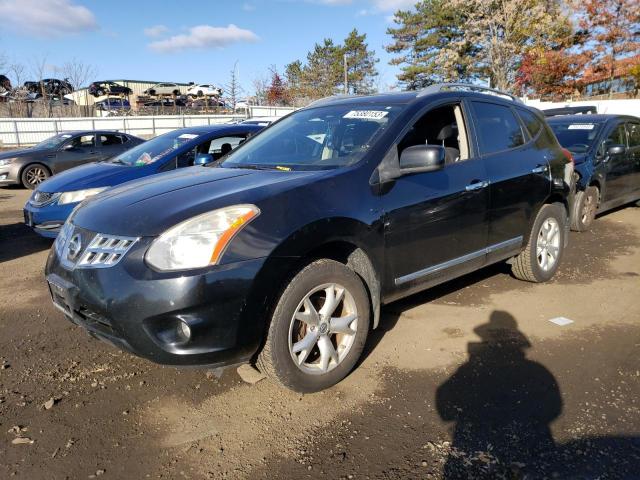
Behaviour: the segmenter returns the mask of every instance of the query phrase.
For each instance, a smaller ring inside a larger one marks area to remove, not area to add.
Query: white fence
[[[0,118],[0,146],[9,147],[29,146],[64,131],[85,130],[115,130],[146,138],[148,138],[180,128],[205,125],[222,124],[246,119],[248,115],[183,115],[104,117],[52,118]],[[278,107],[251,107],[249,117],[283,116],[293,110],[292,108]]]
[[[585,101],[565,102],[547,102],[531,99],[524,99],[526,104],[542,110],[556,108],[586,106],[595,106],[599,114],[614,114],[640,116],[640,99],[621,99]]]

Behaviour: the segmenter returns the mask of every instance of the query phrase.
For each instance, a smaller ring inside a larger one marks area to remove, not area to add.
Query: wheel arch
[[[18,177],[23,187],[25,186],[22,182],[22,176],[25,170],[29,167],[37,165],[41,166],[45,168],[49,174],[49,176],[53,176],[53,172],[51,166],[47,165],[46,163],[39,160],[32,160],[34,161],[29,161],[24,163],[20,168],[18,172]]]

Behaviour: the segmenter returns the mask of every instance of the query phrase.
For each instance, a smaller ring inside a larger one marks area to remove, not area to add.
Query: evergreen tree
[[[348,92],[354,94],[367,94],[373,92],[374,79],[378,74],[375,65],[379,60],[375,56],[375,52],[368,49],[368,45],[366,42],[366,34],[359,35],[357,29],[354,28],[345,40],[342,49],[342,54],[346,55]],[[342,88],[344,91],[344,86],[342,82]]]

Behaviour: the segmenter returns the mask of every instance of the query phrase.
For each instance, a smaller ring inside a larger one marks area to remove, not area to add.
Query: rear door
[[[512,107],[488,101],[474,99],[471,103],[472,117],[480,154],[486,169],[490,186],[488,249],[491,255],[502,256],[509,252],[520,248],[533,217],[550,192],[549,167],[544,153],[539,147],[537,141],[544,132],[539,126],[531,126],[536,133],[535,139],[524,129]]]
[[[615,201],[622,197],[629,191],[628,184],[628,177],[632,172],[633,168],[628,146],[626,130],[624,121],[619,120],[610,125],[604,141],[601,146],[601,155],[606,175],[605,189],[603,193],[603,201],[608,202]],[[617,154],[609,154],[608,149],[613,146],[624,146],[625,151]]]
[[[631,172],[627,179],[627,184],[629,192],[638,192],[638,196],[640,196],[640,121],[630,121],[626,124],[629,148],[628,152],[631,164]]]
[[[123,135],[114,133],[105,133],[99,135],[100,143],[100,159],[105,160],[113,157],[124,151],[126,148],[123,144]]]
[[[60,171],[84,164],[100,160],[100,154],[99,149],[96,144],[96,136],[93,134],[82,134],[73,137],[63,144],[57,155],[55,171]]]

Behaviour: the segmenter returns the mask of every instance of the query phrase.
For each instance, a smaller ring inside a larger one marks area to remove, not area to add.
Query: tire
[[[179,90],[175,90],[172,92],[174,96],[178,96],[180,93],[180,91]]]
[[[204,96],[203,95],[203,91],[201,90],[200,90],[197,92],[197,96],[200,97]]]
[[[104,90],[100,89],[96,91],[98,97],[99,96],[103,96],[105,94]]]
[[[521,280],[538,283],[550,280],[558,269],[564,249],[565,239],[566,211],[562,204],[555,203],[543,206],[536,217],[525,249],[512,261],[512,272],[515,277]],[[554,226],[558,228],[553,230],[553,235],[551,231]],[[555,249],[555,256],[552,254]]]
[[[274,309],[265,344],[257,359],[257,368],[285,387],[298,392],[306,393],[320,391],[336,384],[348,375],[360,357],[366,342],[370,320],[370,302],[362,280],[350,269],[341,263],[327,259],[321,259],[308,264],[293,277],[280,296]],[[333,312],[321,312],[330,291],[340,300],[332,302]],[[340,309],[340,316],[332,316]],[[309,345],[305,349],[300,345]],[[339,296],[341,288],[344,292]]]
[[[582,232],[588,230],[595,219],[599,197],[599,192],[598,188],[594,186],[590,186],[583,191],[579,191],[576,193],[573,211],[571,217],[571,228],[573,231]]]
[[[150,96],[154,96],[156,95],[156,91],[154,89],[150,89],[149,91],[148,89],[148,95]]]
[[[22,170],[21,179],[22,185],[26,188],[33,190],[41,183],[51,176],[48,168],[41,164],[30,164]]]

